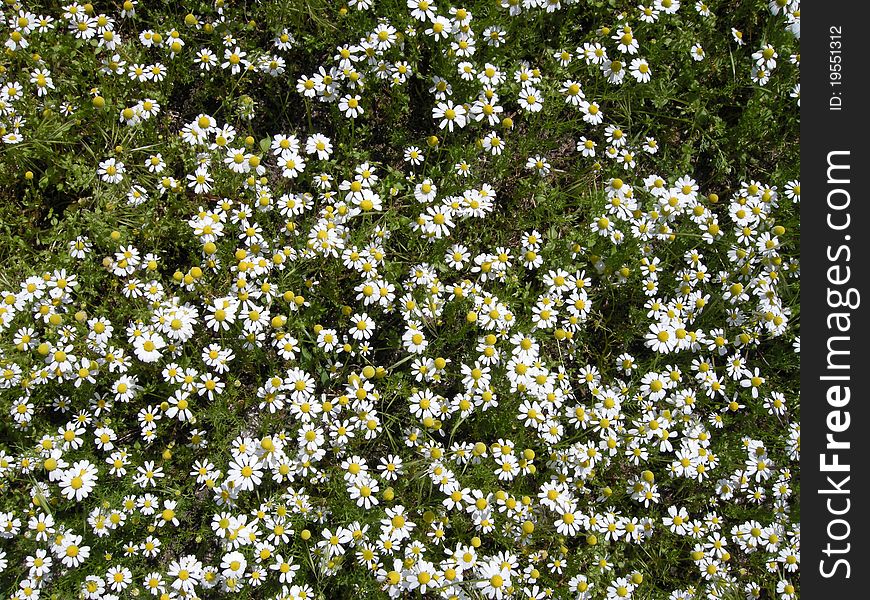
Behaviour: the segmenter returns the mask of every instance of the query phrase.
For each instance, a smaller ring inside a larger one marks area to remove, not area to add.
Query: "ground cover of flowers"
[[[321,0],[277,1],[36,3],[7,0],[0,10],[0,519],[0,590],[3,598],[480,598],[675,599],[799,597],[799,185],[798,141],[800,5],[794,0],[732,2],[516,0]]]

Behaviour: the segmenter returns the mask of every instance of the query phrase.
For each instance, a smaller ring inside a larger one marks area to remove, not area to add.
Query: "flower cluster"
[[[60,229],[65,248],[46,265],[0,277],[0,406],[8,439],[0,443],[0,575],[8,598],[238,597],[282,600],[363,593],[372,597],[503,598],[796,598],[801,553],[795,470],[800,454],[799,393],[788,370],[800,349],[796,322],[799,268],[793,226],[801,189],[793,168],[720,182],[693,171],[672,147],[698,131],[664,126],[656,129],[622,106],[651,97],[658,108],[676,103],[659,77],[673,57],[700,79],[722,43],[743,59],[744,81],[799,100],[799,2],[774,0],[762,15],[780,32],[752,51],[738,28],[724,29],[706,4],[661,0],[613,15],[571,0],[507,0],[464,7],[427,0],[407,0],[405,12],[388,16],[371,0],[350,0],[322,48],[276,4],[261,14],[281,19],[271,33],[220,1],[201,15],[142,15],[144,7],[127,0],[113,17],[75,2],[46,17],[15,4],[3,10],[8,65],[0,73],[0,133],[14,164],[39,165],[40,146],[71,127],[98,127],[40,175],[43,189],[62,167],[93,203]],[[182,106],[171,87],[195,81],[227,93],[218,102]],[[563,29],[557,45],[529,60],[531,26]],[[381,113],[410,96],[412,105],[389,116],[410,130],[396,145]],[[75,54],[98,86],[84,90],[63,55]],[[587,33],[568,26],[581,16],[609,23]],[[688,33],[675,42],[658,38],[683,26]],[[258,85],[281,93],[251,97]],[[790,69],[776,61],[794,50]]]

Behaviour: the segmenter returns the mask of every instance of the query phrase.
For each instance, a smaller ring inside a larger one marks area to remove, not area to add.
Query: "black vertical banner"
[[[870,303],[870,289],[867,284],[870,249],[864,178],[870,176],[866,136],[870,95],[867,91],[866,35],[861,17],[862,2],[812,2],[802,10],[801,71],[801,235],[801,397],[802,448],[801,453],[801,588],[804,598],[866,598],[867,507],[870,502],[870,488],[864,482],[870,458],[870,435],[862,429],[868,424],[867,396],[863,378],[868,369],[866,304]]]

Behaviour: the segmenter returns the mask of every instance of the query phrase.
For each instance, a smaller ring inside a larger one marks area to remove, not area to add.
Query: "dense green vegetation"
[[[117,4],[4,3],[0,29],[0,375],[0,589],[8,598],[343,598],[347,597],[735,599],[799,597],[800,540],[799,471],[799,3],[791,0],[710,3],[532,0],[390,0],[182,3],[128,0]]]

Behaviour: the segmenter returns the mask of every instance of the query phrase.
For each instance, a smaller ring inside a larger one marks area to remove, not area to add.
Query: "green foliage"
[[[168,595],[186,558],[199,560],[197,597],[279,598],[412,597],[431,571],[430,597],[535,597],[595,598],[796,597],[799,583],[799,494],[799,44],[791,29],[800,4],[785,1],[775,15],[763,1],[682,6],[671,15],[661,1],[651,21],[636,4],[618,1],[540,2],[476,0],[464,6],[435,2],[449,29],[441,40],[405,1],[387,0],[346,6],[325,0],[155,3],[37,7],[6,2],[0,33],[6,44],[0,71],[0,588],[11,598],[24,582],[52,598],[83,598],[95,576],[111,587],[110,568],[130,570],[118,597],[150,596],[149,577],[158,572]],[[234,550],[263,575],[263,586],[228,580]],[[467,110],[502,109],[447,127],[446,99]],[[96,485],[79,499],[70,478],[93,467]],[[253,457],[263,480],[246,490],[241,460]],[[25,561],[45,549],[55,565],[40,577]],[[91,550],[83,566],[62,566],[73,543]],[[53,535],[39,540],[30,519],[53,517]],[[291,582],[279,581],[278,554],[300,569]],[[235,546],[218,523],[228,514],[245,542]],[[394,509],[415,525],[407,538],[395,535]],[[374,490],[372,507],[351,495],[356,481]],[[777,53],[769,78],[758,72],[768,45]],[[404,461],[397,479],[377,467],[392,457]],[[358,95],[362,114],[350,118],[342,105]],[[373,336],[358,335],[360,314],[372,318]],[[152,462],[164,475],[149,485],[141,476]],[[647,83],[631,63],[641,57],[652,72]],[[349,537],[333,555],[327,531]],[[362,460],[369,474],[360,480],[347,463]],[[155,494],[157,511],[142,510],[145,493]],[[233,315],[225,327],[211,321],[221,309]],[[687,510],[685,532],[668,509]],[[333,149],[306,148],[320,133]],[[107,428],[116,436],[111,450],[99,447]],[[148,535],[162,542],[153,555],[144,552]],[[468,34],[476,41],[473,55],[461,56]],[[466,490],[457,508],[448,503],[454,490]],[[202,68],[202,50],[212,51],[215,64]],[[431,415],[419,398],[431,391]],[[503,43],[486,42],[501,27]],[[42,11],[54,24],[39,29]],[[618,49],[634,39],[638,52]],[[450,87],[440,98],[437,77]]]

